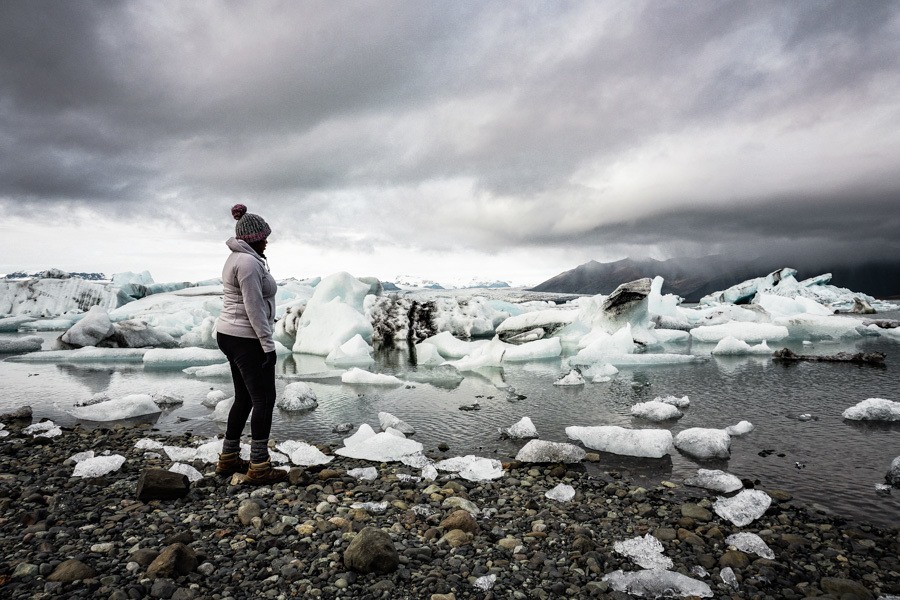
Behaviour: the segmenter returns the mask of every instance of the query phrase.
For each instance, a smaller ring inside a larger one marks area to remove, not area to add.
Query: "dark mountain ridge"
[[[534,291],[580,294],[609,294],[620,284],[646,277],[662,276],[664,280],[663,293],[677,294],[689,302],[695,302],[709,293],[727,288],[748,279],[765,275],[777,269],[792,265],[761,258],[743,260],[717,255],[700,258],[674,258],[661,261],[651,259],[637,260],[628,258],[606,263],[591,261],[557,275],[530,289]],[[798,268],[798,280],[826,273],[832,273],[832,284],[879,298],[900,298],[900,261],[866,263],[853,266],[837,265],[815,269]]]

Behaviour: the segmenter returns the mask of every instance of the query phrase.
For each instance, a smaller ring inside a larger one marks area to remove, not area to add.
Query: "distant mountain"
[[[609,294],[620,284],[645,277],[661,276],[664,280],[663,293],[677,294],[689,302],[695,302],[709,293],[727,288],[742,281],[767,274],[779,268],[793,265],[776,263],[766,259],[741,260],[722,255],[698,258],[676,258],[660,261],[652,259],[640,260],[627,259],[606,263],[591,261],[556,276],[532,288],[533,291],[584,294]],[[852,267],[823,268],[816,270],[798,270],[798,278],[804,278],[829,272],[833,274],[832,284],[881,298],[900,296],[900,261],[892,263],[873,263]]]
[[[106,274],[91,272],[67,272],[54,268],[47,270],[29,273],[21,271],[9,273],[1,277],[4,279],[28,279],[32,278],[47,279],[60,279],[77,278],[94,281],[107,280]]]

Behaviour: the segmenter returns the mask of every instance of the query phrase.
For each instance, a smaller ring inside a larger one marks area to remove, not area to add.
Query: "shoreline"
[[[185,499],[139,502],[136,495],[137,480],[144,468],[169,468],[172,460],[145,456],[134,444],[144,436],[185,448],[204,438],[193,434],[167,435],[152,431],[150,426],[69,428],[56,438],[35,438],[20,431],[29,423],[8,421],[0,455],[0,593],[6,598],[106,597],[116,600],[151,597],[172,599],[248,597],[401,598],[547,598],[555,596],[629,598],[602,578],[616,570],[639,571],[639,566],[613,548],[616,543],[651,533],[673,563],[672,570],[706,583],[715,597],[788,599],[808,596],[874,598],[900,595],[900,531],[819,512],[782,491],[765,489],[773,501],[764,515],[741,528],[712,512],[717,493],[670,482],[644,488],[614,471],[595,471],[582,465],[509,464],[499,480],[473,482],[442,473],[435,482],[410,480],[397,475],[418,475],[418,470],[397,463],[379,464],[337,456],[327,466],[292,468],[289,483],[256,489],[211,475],[215,465],[194,461],[204,478],[192,484]],[[388,532],[400,562],[395,572],[361,574],[346,567],[342,557],[356,534],[368,525]],[[73,478],[72,454],[90,449],[117,453],[127,458],[120,470],[97,478]],[[173,544],[183,544],[195,557],[195,565],[183,575],[147,576],[154,559]],[[757,533],[775,553],[772,560],[728,547],[724,538],[739,532]],[[89,568],[73,581],[51,581],[62,563],[73,560]],[[576,490],[574,500],[560,503],[543,495],[561,482]],[[375,466],[379,474],[373,482],[347,476],[348,469]],[[461,509],[476,513],[456,526],[448,520]],[[736,589],[720,578],[729,567],[735,576]],[[497,577],[487,590],[483,582],[492,575]]]

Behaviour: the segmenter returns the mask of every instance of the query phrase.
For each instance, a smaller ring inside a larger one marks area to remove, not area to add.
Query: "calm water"
[[[310,382],[320,401],[316,411],[292,414],[276,409],[272,435],[277,439],[301,439],[315,443],[339,443],[343,436],[331,432],[339,422],[368,423],[378,429],[378,411],[391,412],[416,428],[416,437],[434,456],[441,441],[450,444],[449,456],[472,453],[502,459],[513,457],[523,442],[499,439],[497,430],[529,415],[543,440],[568,441],[563,428],[569,425],[618,425],[626,427],[668,427],[675,433],[691,426],[722,428],[747,419],[757,427],[751,434],[733,439],[731,460],[700,464],[677,453],[668,460],[626,459],[604,456],[599,467],[617,469],[646,482],[668,479],[679,481],[700,467],[724,469],[741,477],[759,480],[762,486],[789,490],[798,498],[821,505],[841,515],[894,526],[900,521],[900,489],[885,497],[875,492],[893,458],[900,455],[900,424],[861,424],[842,420],[843,410],[872,396],[900,401],[900,344],[880,338],[864,338],[854,343],[817,343],[812,347],[788,344],[796,351],[825,354],[843,350],[880,350],[888,355],[885,368],[823,363],[802,363],[784,366],[762,357],[718,358],[694,365],[624,369],[609,383],[565,389],[551,385],[562,372],[560,359],[516,365],[482,375],[468,375],[460,384],[443,386],[415,382],[401,387],[350,386],[337,380]],[[209,419],[210,410],[199,404],[211,388],[231,392],[229,380],[197,380],[177,371],[145,370],[142,366],[33,364],[0,361],[0,412],[27,403],[34,408],[35,418],[48,417],[66,426],[76,422],[65,410],[101,391],[113,396],[171,390],[185,397],[184,405],[165,411],[155,422],[160,431],[221,434],[224,426]],[[666,426],[631,418],[632,404],[671,394],[691,398],[683,418]],[[330,370],[320,358],[296,355],[279,360],[279,389],[308,373]],[[376,370],[401,376],[414,370],[403,352],[380,353]],[[683,351],[707,355],[713,346],[685,346]],[[503,386],[512,386],[524,399],[510,402]],[[478,401],[480,411],[459,410]],[[798,415],[810,413],[814,419],[800,422]],[[45,334],[48,340],[59,334]]]

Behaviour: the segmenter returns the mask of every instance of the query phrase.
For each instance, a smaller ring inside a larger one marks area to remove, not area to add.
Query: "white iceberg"
[[[5,353],[36,352],[41,349],[43,342],[43,338],[36,336],[20,337],[10,338],[4,337],[0,338],[0,354]]]
[[[198,470],[191,466],[180,462],[175,462],[169,469],[168,471],[185,475],[191,483],[201,480],[203,476]]]
[[[603,580],[607,582],[613,590],[627,593],[633,596],[654,598],[667,597],[713,597],[713,592],[707,584],[678,573],[661,569],[649,569],[640,571],[626,572],[620,570],[604,575]]]
[[[603,357],[603,360],[612,365],[618,367],[634,367],[665,366],[706,362],[707,358],[700,356],[686,354],[664,353],[642,353],[638,354],[610,355]]]
[[[558,386],[575,386],[584,385],[585,381],[580,372],[573,368],[569,373],[561,377],[554,382],[553,385]]]
[[[685,485],[699,487],[720,493],[730,493],[742,489],[743,485],[740,479],[733,475],[720,470],[698,469],[696,475],[690,477],[684,481]]]
[[[843,418],[848,420],[885,421],[900,421],[900,402],[896,402],[881,398],[869,398],[845,410],[842,414]]]
[[[388,412],[379,412],[378,414],[379,424],[383,431],[386,431],[390,428],[395,429],[404,435],[411,435],[415,434],[415,429],[402,420]]]
[[[455,337],[448,331],[441,332],[422,341],[433,346],[437,349],[441,356],[448,359],[460,359],[472,353],[475,349],[488,343],[486,340],[468,341],[461,340]]]
[[[515,458],[518,461],[532,463],[577,463],[583,460],[585,456],[585,451],[581,448],[572,444],[533,439],[521,448]]]
[[[276,445],[276,448],[290,457],[291,462],[296,465],[303,466],[310,466],[327,464],[334,460],[334,456],[328,456],[323,453],[316,447],[302,441],[286,440]]]
[[[341,375],[341,382],[349,384],[372,385],[401,385],[404,383],[401,380],[394,376],[383,374],[372,373],[356,367],[354,367]]]
[[[678,408],[671,404],[655,400],[636,404],[632,406],[630,412],[632,416],[652,421],[662,421],[679,419],[684,415]]]
[[[374,359],[372,356],[373,348],[361,335],[357,334],[346,342],[333,350],[326,356],[326,363],[340,367],[366,365],[374,363]]]
[[[678,433],[673,440],[676,448],[685,454],[697,459],[730,458],[731,436],[723,429],[699,428],[689,428]]]
[[[852,338],[860,337],[861,332],[867,332],[857,318],[836,316],[825,316],[806,314],[788,317],[780,317],[773,320],[778,326],[784,326],[793,338],[808,340],[812,340]]]
[[[152,396],[148,394],[133,394],[88,406],[71,409],[69,413],[79,419],[100,422],[120,420],[161,413],[161,409],[154,401]]]
[[[187,367],[181,371],[191,376],[202,379],[226,379],[232,377],[232,371],[229,361],[222,363],[203,366],[197,366]]]
[[[751,432],[755,428],[753,424],[745,420],[743,420],[735,425],[727,427],[725,430],[730,436],[741,436]]]
[[[663,429],[628,429],[616,426],[594,426],[590,427],[576,426],[569,426],[565,430],[568,437],[579,441],[589,448],[614,454],[650,458],[660,458],[669,454],[673,451],[673,439],[670,431]]]
[[[594,382],[601,382],[601,380],[607,380],[619,373],[619,369],[608,363],[596,363],[581,372],[583,377],[587,378]]]
[[[511,426],[505,429],[501,429],[501,433],[505,433],[509,437],[515,439],[535,438],[538,437],[538,433],[531,419],[527,416],[520,419],[520,420]]]
[[[315,409],[318,405],[316,394],[306,382],[294,382],[285,386],[282,396],[277,400],[276,405],[283,410],[292,411],[303,411]]]
[[[715,348],[710,352],[714,355],[725,356],[760,355],[771,355],[772,351],[767,344],[765,340],[757,345],[753,346],[744,341],[728,336],[719,341]]]
[[[85,347],[74,350],[61,350],[37,352],[9,357],[7,360],[18,362],[37,362],[90,363],[95,362],[99,363],[114,362],[141,363],[148,349],[130,349]]]
[[[427,342],[422,342],[415,345],[416,364],[423,367],[430,366],[438,366],[444,363],[445,359],[440,354],[436,346]]]
[[[763,491],[753,489],[745,490],[730,498],[719,497],[713,506],[714,512],[719,516],[730,521],[737,526],[745,526],[762,516],[771,504],[771,497]]]
[[[618,541],[614,543],[614,550],[619,553],[629,558],[639,566],[645,569],[670,569],[674,566],[672,560],[663,554],[664,550],[661,542],[648,532],[644,537],[637,537],[622,541]]]
[[[743,552],[756,554],[759,556],[770,560],[775,558],[775,554],[767,544],[756,534],[749,532],[740,532],[728,536],[725,540],[726,544],[733,546],[738,550]]]
[[[689,334],[699,342],[717,343],[724,339],[729,337],[749,343],[760,343],[766,341],[779,341],[789,336],[789,331],[787,327],[768,323],[736,322],[730,322],[717,325],[701,326],[691,329]]]
[[[677,397],[672,395],[662,397],[656,397],[655,401],[661,402],[667,404],[669,404],[678,408],[685,408],[690,405],[690,401],[688,396]]]
[[[545,493],[546,498],[560,502],[567,502],[572,500],[575,495],[575,491],[573,487],[566,484],[561,483]]]
[[[200,401],[202,405],[208,408],[214,408],[220,402],[224,400],[228,397],[225,391],[218,390],[213,390],[208,392],[204,400]]]
[[[154,348],[146,351],[143,357],[144,367],[163,368],[177,368],[182,369],[189,366],[200,366],[220,363],[225,357],[219,349],[196,348]]]
[[[359,334],[367,342],[372,339],[373,329],[371,324],[364,314],[352,306],[342,302],[338,297],[331,301],[321,304],[310,301],[302,315],[293,348],[293,352],[326,356]]]
[[[86,459],[77,463],[72,474],[73,477],[98,477],[119,470],[125,462],[125,457],[116,454],[105,456],[99,456]]]

